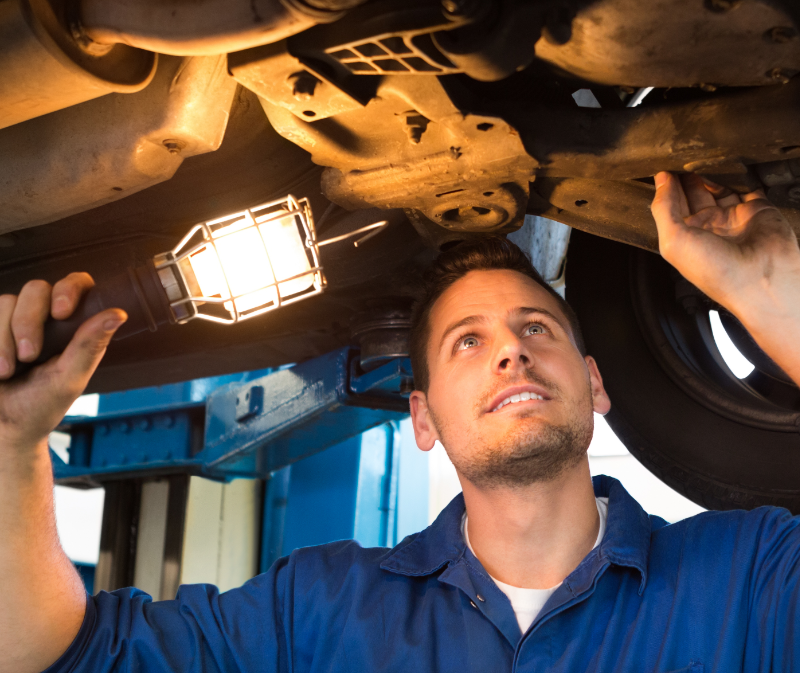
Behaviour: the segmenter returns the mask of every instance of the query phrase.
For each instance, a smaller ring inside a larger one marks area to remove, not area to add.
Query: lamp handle
[[[12,379],[23,375],[32,369],[64,351],[81,325],[91,317],[109,308],[121,308],[128,314],[128,319],[115,333],[113,340],[117,341],[147,330],[156,331],[159,325],[174,322],[165,293],[152,264],[148,264],[133,268],[128,268],[126,272],[104,280],[87,291],[70,317],[63,320],[49,319],[45,322],[43,346],[39,357],[32,362],[17,361]]]
[[[388,226],[389,222],[384,220],[358,229],[348,233],[320,241],[316,241],[316,245],[319,247],[347,239],[367,231],[372,231],[353,243],[357,247],[380,232]]]

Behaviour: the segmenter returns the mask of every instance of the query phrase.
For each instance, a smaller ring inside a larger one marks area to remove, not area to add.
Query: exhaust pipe
[[[132,93],[145,88],[155,73],[157,58],[155,54],[123,44],[109,45],[92,50],[84,47],[74,38],[70,29],[67,8],[63,2],[42,0],[1,0],[0,5],[0,129],[113,92]]]
[[[279,41],[318,24],[336,21],[350,8],[365,1],[358,0],[220,0],[80,0],[81,31],[84,36],[97,44],[108,45],[120,43],[159,53],[183,56],[229,53]]]
[[[158,53],[182,56],[218,55],[275,42],[319,24],[337,20],[350,8],[361,4],[366,0],[0,0],[0,129],[93,99],[111,92],[132,93],[147,87],[155,72]]]

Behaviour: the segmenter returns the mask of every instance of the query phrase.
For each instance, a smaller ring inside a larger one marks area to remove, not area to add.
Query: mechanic
[[[60,546],[55,527],[47,436],[86,385],[124,314],[113,308],[85,322],[64,354],[0,388],[0,580],[0,670],[4,673],[118,671],[511,671],[796,671],[800,666],[800,520],[779,508],[705,513],[672,525],[645,513],[615,479],[590,476],[586,451],[593,432],[593,412],[606,413],[611,406],[595,361],[585,353],[572,310],[539,277],[518,249],[504,239],[492,238],[448,250],[434,263],[412,327],[412,357],[416,386],[409,402],[418,446],[427,451],[441,439],[458,472],[463,489],[429,528],[391,549],[363,549],[352,540],[298,550],[240,588],[221,595],[211,585],[183,585],[175,600],[158,602],[132,588],[89,597]],[[789,224],[761,193],[738,196],[695,177],[659,173],[653,207],[662,255],[703,292],[733,312],[767,353],[800,385],[800,248]],[[8,377],[16,354],[24,361],[36,358],[46,317],[66,318],[92,279],[77,273],[50,287],[41,281],[27,284],[19,295],[0,298],[0,364]]]

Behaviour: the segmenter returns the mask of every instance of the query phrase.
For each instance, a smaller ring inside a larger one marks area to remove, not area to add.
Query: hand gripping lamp
[[[306,199],[297,199],[290,195],[283,199],[266,203],[214,220],[195,225],[173,250],[156,255],[152,262],[134,268],[102,282],[87,292],[75,313],[67,320],[50,320],[46,323],[43,351],[34,363],[17,363],[15,377],[63,351],[80,325],[88,318],[108,308],[122,308],[128,315],[128,321],[114,334],[115,341],[146,330],[155,331],[161,325],[200,319],[227,324],[237,323],[321,293],[326,285],[319,254],[319,247],[365,233],[355,246],[376,234],[389,223],[382,221],[325,241],[317,241],[311,209]]]

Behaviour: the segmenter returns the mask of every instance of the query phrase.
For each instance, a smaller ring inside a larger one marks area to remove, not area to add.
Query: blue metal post
[[[261,547],[259,565],[259,572],[266,572],[283,553],[286,520],[292,465],[274,472],[269,479],[265,480],[264,506],[263,513]]]
[[[354,538],[361,438],[354,437],[298,462],[293,465],[289,494],[282,554],[286,555],[296,548]]]

